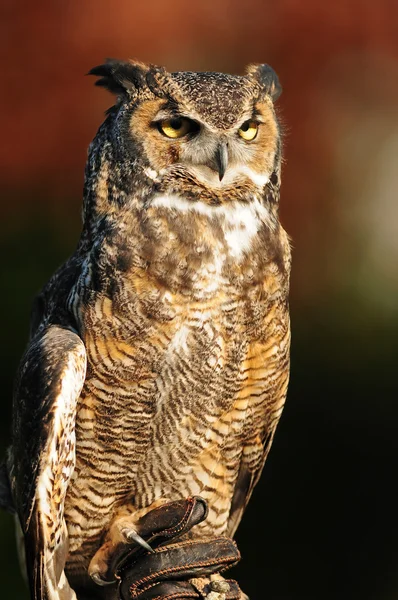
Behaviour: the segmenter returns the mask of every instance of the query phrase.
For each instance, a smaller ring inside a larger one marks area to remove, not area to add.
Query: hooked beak
[[[221,181],[225,174],[228,164],[228,151],[227,142],[223,141],[225,142],[220,142],[216,151],[215,157],[215,161],[219,175],[219,180]]]

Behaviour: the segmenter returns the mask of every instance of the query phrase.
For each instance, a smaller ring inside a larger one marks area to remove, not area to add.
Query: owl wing
[[[67,328],[57,325],[50,325],[36,334],[22,359],[17,378],[14,401],[13,457],[11,474],[14,503],[24,535],[26,564],[32,598],[36,600],[51,600],[60,598],[58,590],[68,585],[63,571],[67,549],[67,534],[63,515],[65,494],[75,465],[75,422],[77,402],[85,379],[86,365],[86,354],[84,344],[77,334]],[[61,598],[75,597],[73,592]]]
[[[290,331],[289,316],[287,312],[281,314],[277,324],[266,342],[260,343],[256,342],[251,345],[242,367],[246,375],[246,386],[242,389],[244,397],[250,388],[253,393],[253,406],[246,412],[247,430],[248,434],[242,445],[239,471],[233,495],[227,529],[227,535],[233,536],[239,524],[254,488],[260,477],[273,440],[275,430],[282,412],[286,396],[289,377],[289,363]]]
[[[242,518],[245,509],[249,501],[254,488],[260,478],[268,453],[271,446],[276,424],[271,432],[269,432],[263,443],[261,453],[261,458],[255,468],[251,467],[250,463],[245,460],[244,453],[241,460],[239,472],[233,495],[226,535],[233,537]],[[243,453],[246,452],[244,448]]]

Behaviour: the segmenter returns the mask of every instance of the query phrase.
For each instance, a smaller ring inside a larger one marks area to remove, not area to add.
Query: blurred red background
[[[292,238],[294,250],[291,305],[293,326],[292,375],[288,403],[264,474],[238,535],[244,559],[236,575],[252,598],[282,599],[315,598],[389,600],[398,597],[396,492],[393,483],[398,455],[396,365],[398,345],[398,205],[398,3],[394,0],[338,0],[326,3],[310,0],[187,2],[180,0],[133,2],[129,0],[96,0],[30,3],[2,0],[0,26],[2,63],[0,192],[1,237],[0,272],[3,291],[0,302],[3,317],[1,371],[3,398],[2,448],[9,443],[12,379],[27,336],[29,311],[32,296],[73,249],[79,235],[81,195],[86,149],[113,98],[83,75],[106,57],[132,58],[163,65],[170,70],[208,70],[241,73],[249,62],[269,62],[278,73],[284,90],[278,105],[285,132],[285,155],[281,207],[282,222]],[[4,594],[10,599],[26,597],[16,565],[11,518],[1,515],[0,572]]]

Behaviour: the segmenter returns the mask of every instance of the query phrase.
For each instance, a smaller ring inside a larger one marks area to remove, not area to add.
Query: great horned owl
[[[288,303],[290,252],[288,238],[278,219],[281,155],[281,136],[273,104],[280,92],[277,76],[268,65],[250,66],[244,76],[189,72],[168,73],[165,69],[134,62],[111,61],[89,72],[101,78],[96,82],[118,96],[90,147],[85,179],[82,235],[75,253],[55,274],[35,301],[30,343],[21,363],[15,391],[13,440],[8,465],[13,500],[22,528],[32,599],[69,600],[88,596],[94,582],[105,583],[115,541],[129,530],[133,538],[138,517],[166,502],[199,495],[208,502],[209,516],[195,529],[200,537],[233,536],[264,465],[285,400],[288,382],[290,333]],[[109,586],[106,598],[117,598]]]

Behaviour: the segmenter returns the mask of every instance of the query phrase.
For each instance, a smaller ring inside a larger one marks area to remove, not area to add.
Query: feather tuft
[[[282,88],[277,75],[273,69],[267,64],[254,64],[248,66],[246,72],[248,76],[256,81],[264,93],[270,96],[273,102],[277,100],[282,92]]]
[[[107,62],[92,68],[87,74],[96,76],[100,78],[96,81],[95,86],[104,87],[109,91],[117,95],[121,95],[141,88],[146,85],[146,77],[149,67],[143,63],[130,61],[122,61],[114,59],[107,59]]]

